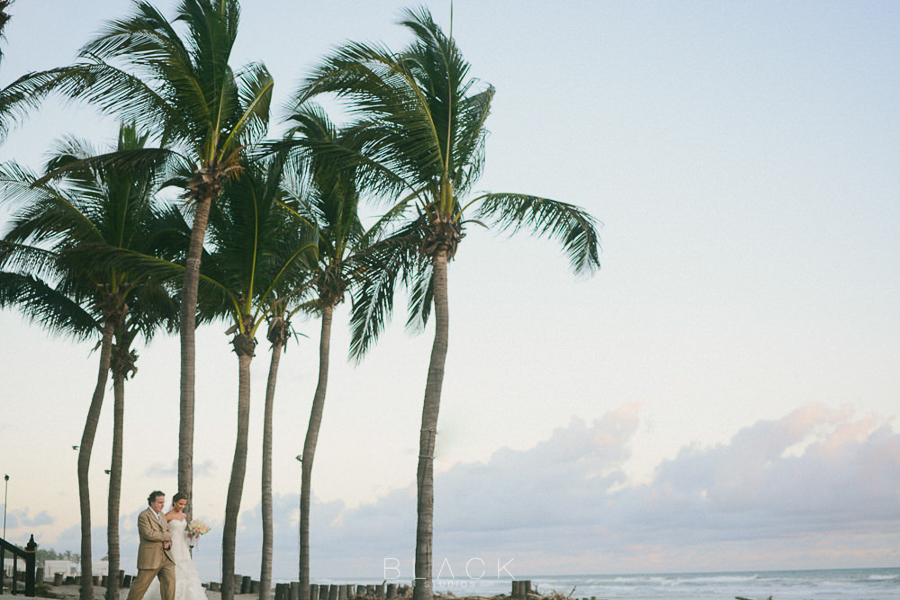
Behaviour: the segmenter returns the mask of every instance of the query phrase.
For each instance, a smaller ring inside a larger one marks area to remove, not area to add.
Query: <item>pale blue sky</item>
[[[553,243],[523,237],[509,239],[472,228],[451,268],[451,339],[439,432],[435,555],[516,554],[528,572],[644,571],[896,565],[900,556],[900,439],[896,424],[900,403],[900,168],[900,6],[893,2],[455,2],[453,32],[477,77],[496,86],[485,172],[478,189],[535,193],[582,205],[603,222],[603,267],[592,279],[574,278]],[[378,574],[385,552],[413,552],[409,492],[413,484],[419,413],[431,334],[407,335],[402,310],[380,345],[358,369],[343,363],[345,314],[338,315],[331,384],[315,474],[318,518],[313,530],[314,570],[326,574]],[[6,310],[0,314],[2,402],[0,469],[10,473],[10,508],[19,534],[34,532],[46,546],[78,548],[75,452],[95,375],[90,345],[50,339]],[[298,2],[247,0],[236,61],[263,60],[276,77],[276,97],[282,103],[321,55],[345,39],[379,41],[399,49],[408,38],[395,21],[403,2]],[[177,428],[177,339],[161,339],[141,352],[140,371],[128,389],[123,519],[127,528],[152,487],[174,493]],[[199,331],[196,514],[220,526],[233,446],[237,366],[220,326]],[[127,13],[128,2],[92,0],[89,11],[66,0],[18,1],[12,8],[0,78],[5,84],[25,71],[64,65],[104,20]],[[295,568],[297,463],[314,384],[317,326],[310,322],[285,357],[277,402],[276,479],[280,510],[278,577],[291,577]],[[61,133],[111,140],[113,124],[96,122],[87,111],[50,104],[0,146],[0,157],[37,165],[49,143]],[[254,511],[259,502],[260,408],[267,360],[263,343],[254,364],[252,448],[242,507]],[[94,451],[94,521],[105,524],[105,478],[112,416],[106,410]],[[255,570],[259,523],[249,514],[238,540],[244,572]],[[204,545],[206,577],[215,578],[217,541]],[[396,514],[398,532],[361,525]],[[439,22],[449,27],[448,3],[428,2]],[[19,444],[37,441],[33,458],[24,459]],[[166,425],[151,431],[144,424],[160,417]],[[122,551],[137,545],[126,530]]]

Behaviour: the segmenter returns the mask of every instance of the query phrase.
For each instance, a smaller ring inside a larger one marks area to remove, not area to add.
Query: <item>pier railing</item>
[[[18,594],[17,584],[18,562],[20,558],[23,559],[25,569],[25,585],[24,596],[35,597],[36,588],[36,579],[35,575],[37,546],[32,535],[24,550],[5,540],[0,537],[0,590],[3,589],[5,569],[1,566],[5,564],[5,556],[7,551],[11,552],[13,556],[13,563],[12,582],[10,588],[12,595]]]

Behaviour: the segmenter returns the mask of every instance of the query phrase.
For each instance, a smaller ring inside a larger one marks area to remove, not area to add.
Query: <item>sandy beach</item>
[[[65,600],[78,600],[80,592],[80,587],[76,585],[64,585],[62,586],[51,586],[50,590],[57,596]],[[26,597],[23,591],[14,596],[6,589],[0,596],[0,600],[21,600]],[[94,586],[94,596],[96,600],[105,600],[106,588]],[[235,594],[235,600],[254,600],[258,598],[258,594]],[[207,591],[208,600],[221,600],[221,594],[218,592]],[[119,600],[125,600],[128,593],[128,589],[124,589],[119,591]],[[21,588],[24,588],[24,584],[20,583]],[[271,596],[274,597],[274,589]]]

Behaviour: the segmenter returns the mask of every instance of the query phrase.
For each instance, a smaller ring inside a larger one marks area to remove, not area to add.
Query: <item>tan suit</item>
[[[168,528],[168,524],[165,514],[161,514],[159,519],[152,509],[148,508],[140,513],[138,520],[138,527],[140,538],[137,563],[138,571],[138,576],[132,583],[127,600],[141,600],[153,579],[159,577],[161,600],[173,600],[175,592],[175,564],[169,548],[164,548],[164,542],[170,542],[171,538]]]

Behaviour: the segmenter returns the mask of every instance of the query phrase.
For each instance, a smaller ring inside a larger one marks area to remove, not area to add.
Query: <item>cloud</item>
[[[634,402],[589,423],[575,419],[528,450],[499,449],[486,462],[456,464],[435,477],[434,561],[436,570],[447,560],[454,572],[463,572],[468,560],[478,557],[490,571],[512,559],[511,573],[614,572],[840,567],[895,564],[900,558],[900,437],[884,419],[809,404],[779,419],[760,421],[741,430],[729,442],[710,447],[690,446],[659,465],[651,483],[633,486],[624,472],[640,422],[640,404]],[[316,577],[382,577],[385,557],[397,558],[406,577],[412,573],[416,523],[416,489],[411,485],[350,509],[341,501],[322,503],[314,497],[311,518],[311,567]],[[299,495],[287,494],[274,497],[275,544],[274,578],[297,579]],[[262,543],[260,506],[246,508],[239,517],[237,571],[258,576]],[[214,530],[201,540],[194,557],[205,580],[220,580],[221,521],[206,520]],[[136,512],[122,518],[123,565],[130,570],[137,549]],[[67,548],[77,548],[77,528],[67,532]],[[103,537],[95,540],[95,548],[105,548]]]
[[[581,563],[589,573],[599,564],[651,568],[654,561],[682,561],[685,568],[698,568],[697,561],[708,561],[710,568],[741,568],[742,551],[774,567],[789,560],[827,560],[842,566],[839,556],[882,561],[888,556],[897,557],[896,538],[900,516],[900,438],[885,421],[872,416],[856,418],[852,411],[833,411],[813,403],[776,420],[762,421],[741,430],[727,443],[711,447],[690,446],[659,466],[652,483],[630,486],[623,471],[639,422],[640,404],[628,404],[589,424],[576,419],[527,451],[499,450],[485,463],[458,464],[435,477],[435,562],[446,556],[460,564],[477,555],[492,564],[495,558],[516,557],[522,568],[551,570],[555,561],[566,571]],[[313,505],[313,557],[327,573],[359,566],[373,576],[387,555],[411,562],[415,536],[415,489],[410,486],[348,511],[339,505]],[[247,530],[253,529],[257,513],[245,513]],[[836,549],[830,557],[820,553],[823,542]],[[295,498],[283,498],[295,515]]]
[[[53,524],[54,520],[45,509],[35,515],[31,515],[29,509],[23,510],[11,510],[6,516],[6,524],[9,529],[13,529],[27,527],[39,527]]]
[[[895,524],[900,514],[897,503],[900,477],[900,438],[887,423],[870,416],[855,420],[851,412],[838,413],[810,404],[777,421],[761,421],[738,432],[729,443],[709,448],[685,447],[675,459],[662,463],[652,484],[616,494],[623,522],[643,522],[644,528],[656,532],[678,526],[691,538],[752,539],[777,539],[817,531],[873,532]],[[792,446],[807,442],[800,456],[787,452]]]
[[[153,463],[146,469],[144,476],[150,478],[159,478],[177,476],[177,460],[169,464],[159,462]],[[216,474],[216,465],[212,460],[208,459],[204,461],[193,465],[193,469],[194,477],[204,477]]]

